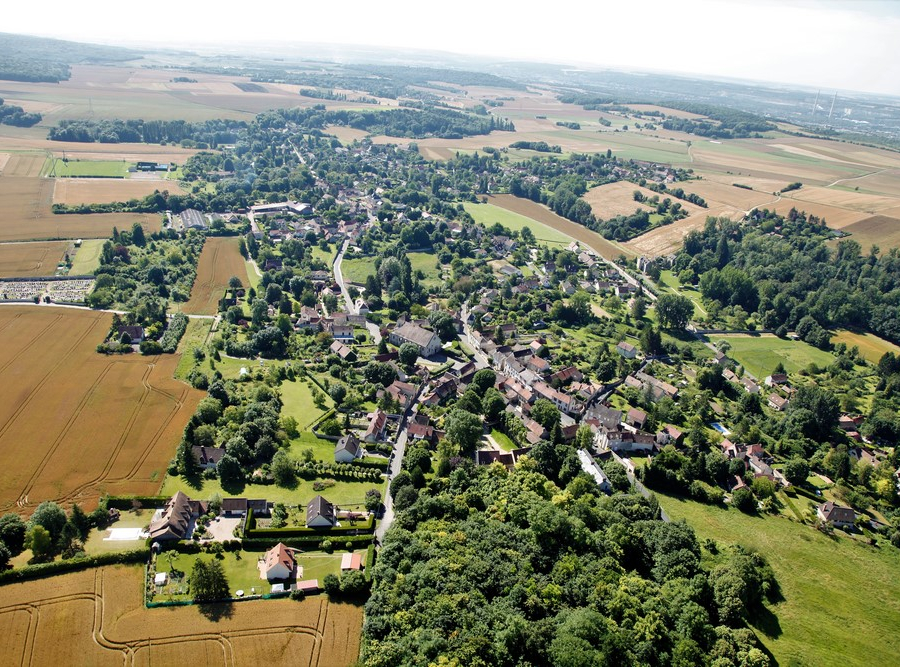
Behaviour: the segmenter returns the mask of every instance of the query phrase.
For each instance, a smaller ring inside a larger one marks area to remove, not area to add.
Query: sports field
[[[212,237],[207,239],[199,259],[196,278],[191,293],[190,300],[184,304],[182,311],[190,314],[213,315],[217,313],[219,300],[223,297],[230,278],[234,276],[241,278],[245,275],[244,259],[239,252],[239,240],[235,237]]]
[[[69,243],[62,241],[51,241],[47,242],[21,243],[0,243],[0,277],[17,277],[50,276],[55,275],[57,266],[64,256]]]
[[[732,346],[728,355],[744,366],[744,368],[760,380],[771,374],[780,361],[789,374],[794,373],[814,363],[820,366],[826,366],[834,362],[835,358],[832,354],[818,349],[804,342],[778,338],[776,335],[764,334],[755,336],[734,334],[730,335],[719,335],[713,334],[709,337],[714,342],[725,340]]]
[[[0,649],[4,663],[34,667],[63,664],[134,666],[167,665],[277,665],[342,666],[354,664],[358,655],[363,608],[357,606],[330,602],[324,594],[299,602],[287,599],[250,601],[240,603],[145,609],[142,598],[144,569],[139,566],[111,566],[0,587]]]
[[[30,508],[45,500],[76,501],[90,508],[102,493],[156,494],[185,423],[204,394],[172,379],[178,356],[143,357],[139,355],[107,356],[95,353],[111,325],[111,314],[52,307],[5,305],[0,308],[0,468],[3,472],[0,494],[0,511]]]
[[[775,573],[784,601],[767,607],[769,611],[750,625],[780,665],[839,667],[895,664],[900,651],[900,638],[895,631],[900,625],[900,551],[890,547],[874,548],[845,536],[827,537],[810,527],[776,516],[754,517],[740,512],[676,498],[657,492],[661,505],[674,521],[683,519],[696,530],[698,537],[716,540],[720,545],[738,543],[764,554]],[[802,513],[809,502],[799,496],[791,501]]]

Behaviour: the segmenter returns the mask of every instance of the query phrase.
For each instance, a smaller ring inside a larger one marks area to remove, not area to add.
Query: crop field
[[[34,177],[39,176],[48,158],[43,154],[22,153],[24,154],[5,154],[6,158],[4,162],[0,163],[0,175],[16,177]]]
[[[844,342],[848,348],[858,347],[861,355],[870,362],[877,363],[882,356],[889,351],[895,354],[900,354],[900,347],[871,333],[859,333],[846,330],[838,330],[830,340],[834,343]]]
[[[0,277],[17,277],[50,276],[55,274],[57,265],[62,259],[69,244],[62,241],[52,241],[48,242],[20,243],[0,243]]]
[[[669,195],[657,193],[627,181],[621,181],[596,187],[588,191],[583,198],[591,207],[594,214],[601,219],[607,219],[620,215],[631,215],[637,210],[655,211],[654,207],[636,202],[633,197],[634,191],[639,191],[647,198],[658,196],[661,201]],[[680,203],[683,209],[692,214],[698,213],[702,211],[701,207],[669,196],[672,201]]]
[[[362,607],[330,602],[324,594],[299,602],[287,599],[252,601],[242,603],[148,609],[142,605],[143,568],[136,566],[113,566],[73,573],[36,581],[11,584],[0,588],[0,628],[4,628],[0,648],[11,664],[34,666],[54,664],[117,665],[140,666],[186,664],[235,666],[265,664],[290,664],[315,666],[350,665],[357,659],[362,621]]]
[[[53,195],[53,203],[59,203],[72,205],[115,202],[142,198],[157,191],[167,190],[170,194],[184,194],[183,190],[176,181],[154,178],[155,179],[69,178],[60,178],[55,180]]]
[[[539,222],[557,231],[594,249],[599,255],[608,259],[614,259],[620,255],[635,256],[634,252],[625,247],[606,240],[601,236],[583,226],[565,219],[557,215],[545,207],[530,200],[509,195],[503,194],[488,197],[489,203],[512,212]]]
[[[239,240],[235,237],[212,237],[207,239],[199,259],[196,278],[191,293],[191,298],[182,308],[183,312],[191,314],[213,315],[218,312],[218,304],[232,276],[242,277],[245,273],[244,259],[239,252]]]
[[[762,553],[773,567],[784,601],[767,607],[770,613],[750,625],[780,665],[837,667],[895,664],[900,651],[900,640],[894,630],[900,625],[900,554],[890,547],[877,549],[845,537],[829,538],[810,527],[776,516],[754,517],[737,511],[679,499],[656,491],[661,505],[673,520],[684,519],[696,530],[698,537],[714,539],[721,544],[738,543]]]
[[[687,192],[703,197],[709,205],[718,204],[732,207],[737,210],[746,211],[756,207],[763,207],[766,203],[774,202],[775,198],[771,193],[774,185],[769,182],[768,189],[764,190],[753,183],[741,183],[756,188],[752,191],[729,184],[706,180],[696,180],[677,183],[677,187],[681,187]],[[738,178],[733,182],[741,182]]]
[[[574,239],[557,230],[534,219],[493,204],[482,204],[464,203],[465,210],[479,223],[489,226],[498,223],[513,231],[520,231],[526,227],[530,229],[538,241],[551,246],[560,247],[568,246]]]
[[[157,491],[184,425],[204,394],[172,379],[178,356],[145,357],[134,355],[109,357],[95,353],[96,345],[103,340],[111,323],[110,314],[50,307],[7,305],[0,308],[0,467],[4,472],[0,493],[0,511],[32,507],[44,500],[75,501],[91,507],[102,493],[152,494]]]
[[[54,181],[50,179],[27,177],[12,177],[2,176],[0,180],[0,241],[13,241],[47,239],[97,238],[110,236],[114,227],[129,228],[136,222],[142,223],[147,234],[161,230],[161,216],[154,214],[132,214],[126,213],[53,215],[50,208],[53,197]]]
[[[367,131],[345,126],[333,125],[329,125],[323,128],[323,132],[333,135],[344,144],[349,144],[356,140],[359,140],[369,135]]]
[[[877,215],[866,218],[843,227],[842,231],[851,234],[851,238],[859,242],[865,252],[873,245],[877,245],[884,250],[888,248],[900,246],[900,218]]]
[[[49,177],[61,178],[76,177],[121,178],[127,178],[129,165],[126,161],[99,160],[61,159],[57,158],[50,164],[45,175]]]
[[[770,334],[753,335],[723,335],[711,334],[710,339],[714,342],[725,339],[732,347],[728,354],[759,380],[772,373],[780,361],[789,374],[796,372],[812,363],[825,367],[834,361],[834,356],[802,341],[785,340]]]

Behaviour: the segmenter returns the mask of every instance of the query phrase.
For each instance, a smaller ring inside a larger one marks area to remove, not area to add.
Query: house
[[[583,380],[583,375],[580,370],[573,366],[569,366],[558,371],[549,376],[549,380],[552,384],[556,380],[561,386],[573,381],[580,382]]]
[[[746,391],[751,394],[757,394],[760,392],[760,388],[756,382],[750,378],[746,376],[740,380]]]
[[[783,373],[774,373],[765,378],[764,383],[767,387],[779,386],[787,383],[788,379],[787,375]]]
[[[610,429],[603,427],[599,428],[595,437],[595,445],[598,449],[628,452],[652,452],[656,446],[655,437],[648,433],[637,432],[626,429],[621,426]]]
[[[222,499],[221,508],[221,514],[224,516],[244,516],[247,514],[248,506],[248,502],[246,498],[234,498],[231,497]]]
[[[768,405],[773,409],[777,411],[783,411],[789,401],[777,394],[773,393],[768,396]]]
[[[621,356],[628,359],[634,359],[636,356],[638,351],[636,347],[624,341],[622,341],[617,344],[616,349],[617,353]]]
[[[188,539],[192,531],[194,522],[204,508],[197,501],[193,501],[182,492],[178,491],[167,501],[158,518],[154,518],[149,527],[149,535],[152,541]]]
[[[192,453],[199,466],[205,470],[214,469],[226,452],[224,448],[213,447],[209,447],[194,445],[192,448]]]
[[[579,414],[582,410],[584,406],[573,397],[557,390],[543,382],[534,382],[533,388],[536,395],[550,401],[561,411],[567,414]]]
[[[418,388],[414,385],[396,380],[384,390],[394,400],[398,402],[404,411],[415,398]]]
[[[332,323],[327,329],[332,336],[337,341],[341,341],[350,342],[355,341],[353,330],[353,326],[348,324],[342,324]]]
[[[329,348],[331,353],[335,354],[345,361],[355,361],[357,357],[355,352],[350,348],[338,340],[334,340]]]
[[[599,489],[605,493],[612,493],[612,487],[607,476],[588,452],[580,448],[577,453],[583,471],[592,477],[598,485]]]
[[[336,462],[345,463],[349,463],[362,456],[362,448],[360,447],[359,440],[355,435],[351,433],[342,437],[337,441],[334,454]]]
[[[363,569],[361,555],[357,553],[346,553],[342,555],[341,567],[341,571],[355,570],[359,571]]]
[[[336,525],[336,515],[334,505],[324,499],[321,495],[318,495],[307,504],[306,526],[312,528],[329,528]]]
[[[628,412],[626,418],[626,423],[635,428],[642,430],[645,426],[649,416],[641,410],[632,407]]]
[[[856,514],[853,509],[836,505],[833,501],[827,501],[817,507],[817,517],[823,522],[839,528],[851,527],[855,524]]]
[[[123,334],[127,334],[129,340],[131,344],[138,344],[144,341],[144,331],[143,327],[135,325],[120,325],[117,330],[117,340],[121,341],[123,337]]]
[[[389,342],[395,345],[399,346],[407,342],[415,344],[419,349],[420,356],[429,357],[433,355],[441,349],[441,343],[440,339],[434,332],[426,330],[417,325],[411,323],[407,323],[392,331],[389,335]]]
[[[676,446],[682,445],[684,440],[684,435],[682,431],[671,425],[667,425],[656,434],[656,441],[659,445],[664,446],[668,444],[672,444]]]
[[[296,562],[294,557],[295,549],[289,548],[280,542],[275,546],[266,552],[259,565],[260,571],[260,575],[269,581],[289,579],[294,575],[296,567]]]
[[[369,424],[363,436],[363,442],[373,443],[382,440],[387,422],[387,414],[380,409],[376,409],[376,411],[368,415],[369,419]]]
[[[599,405],[586,411],[582,421],[590,425],[597,427],[604,427],[608,429],[617,429],[622,420],[622,412],[603,405]]]

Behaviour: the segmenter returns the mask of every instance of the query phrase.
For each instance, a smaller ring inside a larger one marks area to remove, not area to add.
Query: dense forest
[[[745,223],[710,219],[703,231],[692,231],[686,236],[683,248],[676,258],[674,267],[683,283],[699,280],[700,290],[712,305],[711,317],[724,316],[740,307],[747,314],[756,314],[760,325],[768,329],[796,330],[803,339],[823,347],[828,347],[827,329],[848,327],[865,329],[894,342],[900,342],[900,250],[892,248],[882,253],[875,245],[866,253],[854,239],[841,239],[832,246],[833,233],[820,219],[792,209],[786,218],[763,209],[754,211]]]
[[[221,119],[198,122],[154,120],[116,120],[64,120],[50,130],[48,136],[49,140],[94,143],[119,143],[123,142],[138,143],[180,143],[187,146],[201,148],[216,147],[221,144],[231,144],[237,141],[239,131],[247,127],[247,122]]]
[[[686,119],[669,117],[661,124],[665,129],[679,131],[706,137],[719,138],[744,138],[752,136],[758,133],[777,129],[775,125],[756,115],[738,110],[697,103],[665,101],[659,104],[666,107],[705,116],[716,123],[705,120]]]
[[[139,52],[118,47],[104,46],[6,33],[0,33],[0,80],[56,83],[71,78],[71,66],[76,64],[121,62],[142,57]]]
[[[702,548],[692,528],[683,523],[664,523],[654,503],[636,495],[599,493],[594,481],[568,460],[575,448],[543,443],[511,473],[499,466],[476,468],[469,458],[442,460],[437,478],[418,489],[409,474],[400,473],[392,487],[397,507],[402,507],[375,565],[373,593],[366,606],[362,663],[371,667],[401,664],[586,666],[590,665],[769,665],[769,660],[744,624],[778,588],[770,569],[759,555],[709,543]]]

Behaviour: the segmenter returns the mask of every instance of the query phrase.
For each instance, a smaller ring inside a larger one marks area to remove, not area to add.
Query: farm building
[[[307,506],[306,526],[311,528],[320,527],[330,528],[336,524],[336,515],[334,505],[324,499],[321,495],[317,495]]]
[[[353,570],[363,570],[361,554],[355,553],[346,553],[342,555],[341,568],[342,571]]]

